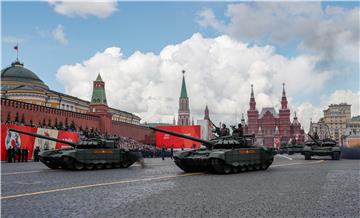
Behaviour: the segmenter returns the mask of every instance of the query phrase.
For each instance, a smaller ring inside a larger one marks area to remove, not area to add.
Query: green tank
[[[244,171],[261,170],[265,170],[272,164],[275,153],[275,149],[261,146],[254,146],[254,135],[234,136],[226,136],[218,137],[212,140],[205,140],[182,134],[154,127],[149,127],[150,129],[172,135],[178,137],[200,142],[206,148],[195,149],[175,152],[174,157],[175,164],[185,172],[199,172],[203,171],[212,172],[223,174],[236,173]]]
[[[99,137],[86,139],[79,142],[80,143],[75,143],[50,137],[28,132],[14,129],[9,129],[9,131],[17,132],[23,134],[58,142],[70,145],[69,148],[50,150],[45,150],[39,153],[41,163],[52,169],[60,169],[58,168],[73,170],[81,170],[85,169],[89,170],[107,168],[126,168],[138,161],[143,165],[143,161],[141,153],[139,152],[117,147],[116,144],[118,138],[103,138]]]
[[[305,160],[310,160],[312,155],[313,156],[329,156],[334,160],[339,160],[340,158],[341,152],[341,148],[337,145],[336,141],[330,139],[326,139],[320,140],[315,138],[309,134],[308,135],[311,140],[306,141],[303,150],[302,154],[305,156]]]

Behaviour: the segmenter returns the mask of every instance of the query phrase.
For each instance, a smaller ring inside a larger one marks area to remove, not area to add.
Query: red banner
[[[37,128],[25,126],[9,125],[1,124],[1,148],[0,152],[1,160],[7,160],[7,148],[12,147],[16,148],[17,147],[21,149],[28,148],[28,158],[29,160],[33,158],[33,151],[35,146],[39,146],[41,150],[45,148],[51,149],[55,148],[58,149],[67,145],[60,143],[56,143],[56,146],[50,146],[54,142],[47,140],[37,138],[23,134],[8,131],[9,128],[11,128],[33,133],[37,133],[43,135],[65,140],[74,142],[78,142],[79,138],[79,134],[77,132],[57,131],[59,130]]]
[[[58,139],[59,139],[76,143],[79,141],[79,133],[75,132],[59,131],[58,134]],[[56,149],[58,149],[63,147],[67,147],[70,145],[66,144],[57,142],[56,145]]]
[[[157,130],[156,135],[156,146],[160,148],[162,148],[164,144],[166,148],[171,148],[173,145],[173,148],[192,148],[194,147],[199,148],[201,143],[190,140],[170,135],[165,133],[159,132]],[[162,129],[179,133],[186,135],[191,136],[198,138],[200,138],[200,126],[198,125],[195,125],[191,126],[157,126],[157,128],[161,128]]]

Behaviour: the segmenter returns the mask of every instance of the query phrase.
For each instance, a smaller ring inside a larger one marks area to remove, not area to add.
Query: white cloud
[[[300,40],[299,49],[304,49],[308,51],[315,52],[321,56],[324,61],[339,60],[358,64],[360,43],[359,32],[359,8],[347,9],[339,7],[329,6],[322,8],[321,2],[257,2],[255,3],[249,3],[229,4],[225,13],[229,20],[226,24],[215,17],[211,9],[204,9],[198,13],[198,23],[204,27],[210,27],[219,31],[225,33],[242,40],[249,41],[261,42],[265,41],[270,43],[283,44],[288,43],[292,40]]]
[[[21,43],[24,42],[24,39],[13,36],[7,35],[8,36],[3,36],[2,38],[2,42],[7,44],[11,44],[16,45],[17,43]]]
[[[323,85],[329,78],[329,73],[315,70],[315,64],[319,60],[311,56],[299,56],[290,59],[274,53],[274,48],[270,46],[259,47],[255,46],[251,47],[235,39],[225,35],[214,38],[206,38],[197,33],[187,40],[178,44],[165,46],[159,54],[136,52],[127,58],[123,56],[120,48],[112,47],[98,53],[83,62],[60,67],[57,73],[57,78],[64,86],[67,93],[85,99],[90,99],[93,81],[99,72],[106,83],[106,88],[109,106],[136,113],[142,117],[144,121],[161,122],[172,122],[173,116],[177,114],[181,82],[181,70],[186,69],[187,90],[190,100],[191,115],[198,119],[202,118],[205,106],[209,105],[211,116],[216,123],[221,121],[233,124],[235,120],[235,112],[238,112],[238,121],[241,113],[246,113],[250,96],[250,84],[254,84],[258,109],[265,106],[279,106],[283,81],[287,84],[287,92],[289,96],[293,96],[321,91]]]
[[[114,13],[117,9],[117,2],[113,0],[88,1],[68,1],[48,0],[49,4],[53,7],[54,7],[54,11],[60,14],[65,15],[69,17],[78,17],[85,18],[89,16],[95,16],[101,18],[105,18],[109,16]]]
[[[64,45],[68,44],[68,38],[67,40],[64,30],[64,28],[60,23],[56,28],[52,30],[52,35],[55,40]]]

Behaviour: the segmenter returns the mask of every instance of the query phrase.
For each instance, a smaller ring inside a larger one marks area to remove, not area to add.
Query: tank
[[[199,149],[195,149],[175,152],[174,157],[175,164],[181,169],[186,172],[203,172],[201,171],[214,172],[220,174],[238,173],[238,172],[258,170],[266,170],[273,162],[275,151],[274,149],[262,146],[254,146],[254,135],[234,136],[224,136],[218,137],[212,140],[205,140],[182,134],[154,127],[149,127],[150,129],[172,135],[178,137],[200,142],[204,147]]]
[[[40,161],[48,167],[52,169],[59,169],[59,168],[71,170],[82,170],[86,169],[88,170],[108,168],[127,168],[138,161],[143,165],[143,160],[140,152],[130,150],[122,148],[119,148],[115,145],[119,138],[106,138],[96,137],[83,140],[78,143],[75,143],[50,137],[24,131],[13,129],[9,129],[9,131],[17,132],[23,134],[58,142],[69,145],[69,147],[67,148],[51,150],[45,150],[40,152],[39,157]]]
[[[285,144],[281,145],[281,146],[278,152],[279,154],[283,154],[285,153],[291,155],[298,153],[302,154],[301,153],[303,152],[304,145],[302,144],[295,144],[291,143],[293,144]]]
[[[315,138],[309,134],[308,135],[311,140],[306,141],[303,150],[302,154],[305,156],[305,160],[310,160],[312,155],[313,156],[329,156],[334,160],[339,160],[340,158],[341,152],[341,148],[337,145],[336,141],[330,139],[326,139],[320,140]]]

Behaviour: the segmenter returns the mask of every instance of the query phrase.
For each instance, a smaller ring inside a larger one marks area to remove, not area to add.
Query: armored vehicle
[[[285,144],[287,145],[282,145],[279,150],[279,153],[282,154],[286,153],[287,154],[292,155],[296,153],[302,153],[303,151],[304,145],[300,144]]]
[[[221,174],[237,173],[241,171],[266,170],[273,162],[275,152],[274,149],[261,146],[254,146],[254,135],[234,136],[221,136],[209,141],[178,133],[154,127],[149,127],[150,129],[172,135],[178,137],[187,139],[202,143],[205,147],[204,148],[175,152],[174,157],[175,164],[185,172],[195,172],[204,171],[213,172]]]
[[[305,160],[310,160],[312,155],[323,156],[329,156],[334,160],[339,160],[340,158],[341,151],[340,147],[336,144],[336,141],[330,139],[326,139],[320,140],[315,138],[309,134],[308,135],[311,140],[306,141],[303,150],[302,154],[305,156]]]
[[[69,148],[50,150],[45,150],[39,153],[41,163],[52,169],[56,169],[60,168],[72,170],[81,170],[85,169],[89,170],[107,168],[127,168],[137,161],[143,164],[143,160],[140,152],[128,150],[129,149],[119,148],[116,146],[118,138],[103,138],[99,137],[86,139],[79,142],[80,143],[75,143],[50,137],[28,132],[14,129],[8,129],[11,131],[35,137],[58,142],[69,145]]]

